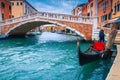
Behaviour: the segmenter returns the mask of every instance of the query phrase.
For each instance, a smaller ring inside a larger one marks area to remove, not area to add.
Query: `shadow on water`
[[[82,67],[82,69],[80,73],[81,73],[83,74],[79,76],[78,79],[79,80],[87,80],[91,78],[92,78],[92,77],[95,73],[94,72],[97,68],[101,68],[99,67],[103,65],[98,64],[100,63],[100,61],[98,62],[97,60],[96,62],[90,63]],[[98,66],[95,65],[96,63],[97,65]]]
[[[109,74],[110,67],[111,67],[114,60],[114,58],[110,58],[112,59],[102,60],[101,59],[85,64],[84,66],[80,66],[80,69],[78,71],[79,75],[77,75],[77,77],[73,80],[97,80],[95,79],[100,80],[105,80],[105,77],[106,79],[108,72]],[[82,52],[87,50],[89,47],[93,42],[89,41],[91,42],[87,41],[89,42],[83,41],[81,41],[80,46],[82,44],[82,47],[80,47],[82,51]],[[112,49],[116,49],[116,47],[117,46],[113,45]],[[86,47],[84,46],[87,46],[82,43],[87,43],[89,45]],[[93,77],[94,76],[96,77]]]
[[[83,66],[80,66],[80,67],[77,73],[78,73],[75,78],[74,80],[97,80],[95,79],[100,80],[105,80],[105,78],[106,78],[111,66],[113,62],[113,59],[108,59],[110,60],[100,60],[87,64]]]
[[[38,39],[39,38],[33,37],[29,37],[25,38],[27,37],[23,37],[21,38],[8,38],[4,40],[1,40],[0,43],[1,45],[0,46],[3,47],[9,47],[7,48],[12,47],[18,47],[25,46],[23,47],[33,45],[37,43]],[[3,43],[4,43],[4,44],[3,45]]]

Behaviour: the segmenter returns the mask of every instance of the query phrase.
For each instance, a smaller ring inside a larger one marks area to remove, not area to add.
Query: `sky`
[[[46,12],[58,13],[63,14],[71,14],[73,9],[74,8],[79,4],[85,3],[88,1],[86,0],[27,0],[31,5],[39,11]]]

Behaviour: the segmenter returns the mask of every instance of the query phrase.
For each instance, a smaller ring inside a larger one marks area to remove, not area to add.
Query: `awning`
[[[120,18],[116,18],[111,20],[110,20],[106,23],[101,26],[103,27],[107,27],[112,23],[120,23]]]
[[[107,23],[113,23],[111,22],[116,23],[120,23],[120,18],[116,18],[111,20]]]

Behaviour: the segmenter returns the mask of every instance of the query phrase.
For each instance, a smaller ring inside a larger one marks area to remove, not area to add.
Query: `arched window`
[[[2,1],[1,6],[3,8],[5,8],[5,5]]]

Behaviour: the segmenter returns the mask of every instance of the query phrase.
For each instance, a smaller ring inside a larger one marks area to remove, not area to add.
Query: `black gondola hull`
[[[101,53],[100,53],[96,51],[91,49],[92,50],[88,49],[85,53],[82,53],[80,50],[79,55],[79,61],[80,65],[82,65],[95,61],[99,59],[101,59]],[[94,54],[93,55],[93,53],[94,53]]]
[[[110,59],[112,55],[113,51],[103,51],[101,52],[93,49],[89,49],[83,53],[80,51],[79,52],[79,56],[78,54],[79,58],[79,64],[82,65],[95,61],[101,59]]]

